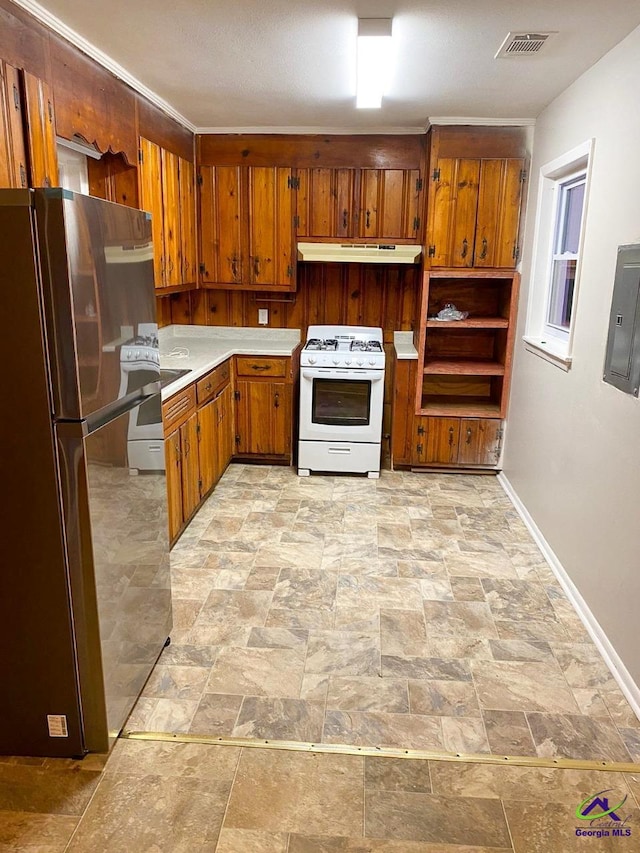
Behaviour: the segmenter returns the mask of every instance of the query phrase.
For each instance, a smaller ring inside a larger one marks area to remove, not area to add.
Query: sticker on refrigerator
[[[50,737],[68,737],[68,731],[66,715],[47,715],[48,732]]]

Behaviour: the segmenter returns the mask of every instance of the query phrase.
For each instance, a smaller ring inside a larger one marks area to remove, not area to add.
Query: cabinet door
[[[223,474],[230,462],[234,452],[235,438],[233,395],[231,385],[228,385],[221,394],[218,399],[218,447],[219,453],[218,464],[219,468],[218,473],[218,477]]]
[[[446,418],[424,417],[415,419],[416,426],[415,439],[415,463],[420,464],[438,463],[443,464],[452,464],[458,461],[458,449],[460,429],[460,418]]]
[[[199,488],[200,497],[206,495],[217,481],[219,474],[219,464],[218,460],[219,446],[218,430],[219,412],[219,398],[214,398],[197,411],[198,431],[198,456],[200,477]]]
[[[417,361],[396,359],[394,363],[393,380],[392,437],[392,459],[393,465],[410,465],[412,461],[412,449],[417,444],[414,424],[415,416],[415,396]]]
[[[296,170],[300,186],[297,192],[297,236],[321,238],[329,237],[346,237],[353,236],[356,230],[358,212],[355,197],[356,169],[309,168]]]
[[[471,267],[473,263],[480,168],[480,160],[442,158],[437,161],[435,187],[432,192],[433,215],[431,233],[428,238],[428,255],[431,259],[431,267]]]
[[[165,287],[165,268],[164,245],[162,177],[161,150],[159,146],[141,137],[140,141],[139,166],[139,189],[141,208],[152,214],[152,232],[154,248],[154,272],[155,288]]]
[[[15,187],[13,175],[11,144],[11,135],[8,120],[8,114],[9,104],[7,96],[7,89],[5,75],[4,63],[0,62],[0,188]]]
[[[500,452],[501,426],[502,422],[498,419],[476,419],[466,418],[460,420],[460,436],[458,454],[458,463],[463,464],[488,465],[493,466],[497,464]]]
[[[174,154],[161,148],[161,176],[162,198],[163,234],[165,271],[164,281],[166,286],[182,284],[180,215],[179,186],[179,158]]]
[[[227,166],[202,166],[199,171],[202,178],[200,198],[201,259],[204,269],[202,276],[203,283],[228,285],[241,283],[246,280],[243,252],[245,248],[247,223],[246,206],[243,196],[241,167]]]
[[[49,85],[28,72],[24,72],[24,88],[26,108],[27,130],[31,176],[31,187],[49,187],[58,185],[58,178],[53,98]]]
[[[183,517],[185,521],[189,519],[199,504],[200,496],[198,450],[198,416],[195,412],[180,428],[181,449],[182,457],[182,501]]]
[[[180,238],[182,269],[182,283],[192,283],[197,281],[196,233],[195,216],[195,194],[194,167],[192,163],[181,158],[179,158],[179,195],[180,217]]]
[[[474,260],[474,266],[479,267],[512,268],[516,265],[518,253],[517,246],[523,179],[524,160],[515,158],[481,160]]]
[[[169,535],[172,542],[181,530],[183,520],[182,477],[182,458],[181,453],[180,430],[176,428],[165,440],[166,475],[167,479],[168,505]]]
[[[365,169],[360,172],[360,203],[358,237],[393,240],[408,238],[416,239],[420,226],[419,206],[422,186],[418,170],[373,170]]]
[[[288,455],[291,447],[291,386],[284,383],[259,381],[238,380],[237,385],[239,396],[236,412],[237,418],[237,453],[245,455]]]
[[[6,114],[6,129],[8,145],[9,186],[16,187],[28,187],[26,145],[25,138],[22,102],[20,92],[19,71],[15,68],[5,63],[3,64]]]
[[[275,287],[290,290],[295,290],[294,229],[293,219],[295,203],[292,169],[271,167],[248,167],[247,172],[249,228],[248,233],[248,283],[258,287],[270,289]]]

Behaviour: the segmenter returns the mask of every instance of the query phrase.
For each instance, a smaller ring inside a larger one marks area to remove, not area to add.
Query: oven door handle
[[[313,369],[301,368],[301,376],[306,379],[343,379],[360,380],[376,382],[384,380],[384,370],[369,371],[356,369],[335,369],[331,368],[325,369]]]

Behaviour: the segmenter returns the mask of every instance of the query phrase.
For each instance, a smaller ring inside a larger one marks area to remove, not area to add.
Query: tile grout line
[[[501,796],[500,798],[500,802],[504,817],[513,853],[516,853],[515,849],[515,845],[511,829],[506,811],[504,800]]]
[[[220,824],[220,829],[216,843],[216,850],[217,850],[221,835],[223,831],[225,821],[227,814],[232,793],[236,780],[243,752],[243,749],[240,749],[232,781],[229,790],[221,823]]]
[[[88,810],[92,803],[100,787],[104,780],[104,776],[107,765],[112,756],[110,754],[107,759],[107,761],[101,772],[101,777],[86,805],[70,837],[63,850],[64,853],[69,850],[71,845],[79,830],[82,821],[86,815]]]

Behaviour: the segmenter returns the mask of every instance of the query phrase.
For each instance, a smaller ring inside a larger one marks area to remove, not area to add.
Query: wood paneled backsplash
[[[386,342],[392,341],[393,331],[412,330],[419,312],[420,270],[419,266],[398,266],[308,263],[297,265],[298,285],[296,294],[259,293],[244,291],[198,289],[157,299],[159,325],[184,324],[258,327],[258,308],[269,309],[269,328],[300,328],[304,334],[309,324],[339,324],[377,326],[383,327]]]

